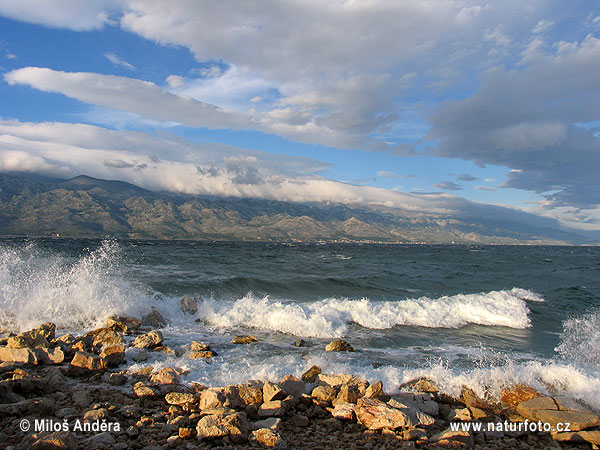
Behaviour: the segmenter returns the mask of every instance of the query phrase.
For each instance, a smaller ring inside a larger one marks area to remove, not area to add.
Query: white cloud
[[[555,23],[551,20],[544,19],[539,21],[533,29],[532,32],[534,34],[541,34],[545,33],[553,28],[554,24]]]
[[[133,65],[117,56],[115,53],[108,52],[103,55],[111,62],[115,65],[126,68],[131,70],[135,70],[135,68]]]

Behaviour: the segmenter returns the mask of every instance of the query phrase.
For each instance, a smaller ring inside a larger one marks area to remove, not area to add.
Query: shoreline
[[[46,323],[33,330],[0,338],[0,387],[2,428],[0,432],[0,445],[7,449],[44,448],[133,448],[284,448],[363,449],[416,448],[592,448],[600,444],[600,418],[585,404],[560,395],[548,396],[525,384],[503,388],[500,400],[481,399],[467,385],[459,396],[452,396],[440,391],[432,380],[417,379],[397,387],[385,387],[380,381],[372,383],[349,374],[324,374],[316,365],[300,376],[286,375],[278,382],[250,380],[245,383],[220,387],[208,387],[186,380],[186,371],[176,367],[145,367],[136,371],[123,369],[126,348],[135,347],[141,352],[170,355],[177,351],[165,346],[160,329],[165,319],[155,309],[141,320],[129,317],[109,317],[103,327],[76,337],[71,335],[55,336],[55,324]],[[533,432],[516,429],[517,424],[548,423],[555,428],[558,423],[569,422],[572,432]],[[211,358],[217,355],[208,344],[192,341],[186,349],[189,358]],[[339,340],[332,342],[334,351],[351,351],[349,344]],[[252,336],[237,336],[233,342],[249,346],[254,340]],[[488,430],[490,424],[503,423],[508,431]],[[464,424],[470,425],[483,424],[482,431],[465,430]],[[21,427],[24,421],[34,426],[26,432]],[[453,431],[452,424],[462,424],[463,428]],[[399,392],[388,396],[386,389]]]

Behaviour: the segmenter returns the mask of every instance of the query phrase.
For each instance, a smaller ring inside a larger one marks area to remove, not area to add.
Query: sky
[[[593,1],[555,1],[363,0],[216,1],[190,0],[0,0],[0,171],[27,172],[62,178],[84,175],[130,182],[152,190],[297,201],[341,202],[379,205],[419,212],[468,215],[493,204],[558,220],[565,227],[600,231],[600,3]]]

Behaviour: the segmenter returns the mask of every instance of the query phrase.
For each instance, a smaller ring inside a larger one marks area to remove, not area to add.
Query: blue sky
[[[473,202],[503,205],[558,219],[569,227],[600,230],[600,145],[598,139],[600,102],[600,8],[595,1],[550,2],[413,1],[314,1],[214,2],[110,0],[76,1],[0,1],[0,170],[35,172],[64,178],[83,174],[132,182],[150,189],[204,194],[258,197],[297,201],[335,201],[381,205],[435,213],[468,212]]]

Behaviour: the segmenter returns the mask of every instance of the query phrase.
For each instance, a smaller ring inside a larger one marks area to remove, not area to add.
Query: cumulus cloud
[[[432,151],[434,155],[471,160],[480,165],[497,165],[513,168],[501,186],[533,191],[541,194],[554,191],[546,196],[545,208],[572,206],[580,208],[592,208],[600,205],[600,141],[596,135],[597,129],[578,126],[580,122],[591,122],[600,116],[600,82],[596,74],[600,72],[600,40],[590,35],[580,42],[561,42],[549,48],[533,41],[523,55],[520,64],[512,68],[494,67],[486,71],[481,87],[472,95],[464,99],[446,101],[431,117],[431,128],[427,138],[440,140]]]

